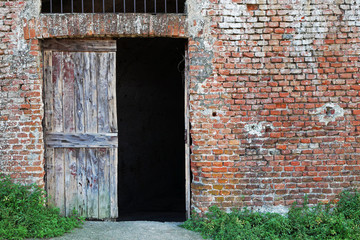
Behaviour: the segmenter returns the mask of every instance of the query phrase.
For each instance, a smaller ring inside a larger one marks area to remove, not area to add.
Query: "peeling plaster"
[[[23,11],[19,14],[18,18],[14,19],[16,23],[12,25],[17,27],[11,31],[15,34],[9,35],[12,43],[16,46],[12,49],[11,49],[13,53],[4,58],[5,62],[10,63],[10,72],[19,74],[23,74],[24,70],[28,68],[30,65],[34,65],[34,60],[36,57],[29,54],[30,50],[29,44],[25,41],[24,37],[23,28],[25,24],[25,21],[29,22],[29,20],[38,17],[40,13],[41,7],[41,0],[29,0],[24,2],[24,7]]]
[[[267,155],[270,156],[279,155],[280,153],[280,151],[278,149],[274,148],[269,148],[271,149],[266,149],[267,151]],[[261,150],[263,150],[262,147]]]
[[[263,137],[264,134],[266,129],[271,128],[269,129],[274,129],[274,127],[270,124],[267,122],[261,122],[257,123],[253,123],[247,124],[244,126],[244,130],[249,134],[251,135],[255,135],[258,137]],[[258,154],[260,154],[266,156],[270,156],[279,155],[280,153],[280,151],[278,149],[274,148],[263,148],[263,145],[259,144],[261,145],[256,144],[257,147],[259,152]],[[248,143],[252,144],[253,140],[253,138],[248,138]]]
[[[205,67],[202,69],[200,69],[197,75],[198,78],[200,83],[202,82],[212,74],[213,70],[212,60],[213,58],[213,51],[211,47],[209,46],[212,46],[214,40],[212,36],[202,36],[205,38],[201,38],[197,37],[193,39],[199,43],[199,44],[198,48],[203,50],[206,54],[202,54],[201,58],[199,56],[192,58],[190,58],[190,62],[189,60],[190,65],[195,66],[199,65]]]
[[[33,134],[35,138],[35,142],[34,143],[35,145],[39,143],[40,135],[41,135],[38,129],[36,127],[35,131],[32,132],[32,134]]]
[[[203,115],[209,117],[210,119],[214,119],[218,121],[220,121],[221,117],[225,116],[226,112],[221,110],[213,109],[204,109],[202,112]],[[216,116],[213,115],[213,113],[216,113]]]
[[[255,207],[252,209],[258,212],[265,213],[277,213],[283,215],[287,214],[289,210],[289,207],[284,206],[280,205],[276,205],[278,206],[267,206]]]
[[[321,107],[316,109],[316,111],[311,114],[315,115],[315,114],[319,116],[319,122],[325,123],[325,125],[328,125],[329,122],[337,121],[335,120],[339,117],[343,117],[344,115],[344,109],[339,106],[338,104],[330,103],[326,103]]]
[[[204,52],[200,58],[199,56],[190,59],[190,65],[197,65],[204,66],[204,68],[199,70],[198,75],[198,80],[197,84],[194,89],[201,88],[199,85],[207,78],[211,75],[213,71],[212,67],[213,51],[213,46],[216,39],[211,33],[212,28],[211,25],[211,18],[207,15],[206,10],[209,6],[210,2],[201,0],[187,0],[186,2],[187,16],[188,34],[190,38],[191,38],[199,44],[198,48]]]
[[[286,215],[289,211],[290,207],[289,206],[279,205],[275,206],[269,205],[266,205],[262,206],[250,206],[251,211],[262,213],[277,213],[282,215]],[[227,213],[229,213],[233,212],[234,208],[228,208],[224,209]],[[196,208],[197,209],[195,209],[197,213],[201,213],[201,210],[200,210]],[[245,207],[240,207],[239,209],[243,210]],[[249,209],[249,207],[246,207],[247,209]],[[273,196],[275,196],[274,193]]]
[[[265,126],[266,127],[270,127],[272,130],[273,128],[274,127],[270,124],[266,122],[261,122],[257,123],[253,123],[247,124],[244,126],[245,131],[252,135],[258,135],[256,136],[261,137],[264,133]]]
[[[5,121],[0,121],[0,133],[2,133],[6,132],[6,131],[8,127],[8,123]]]
[[[261,122],[260,123],[256,123],[248,124],[244,126],[245,131],[252,135],[262,136],[262,134],[263,126]]]
[[[25,6],[25,7],[21,15],[21,17],[26,19],[29,20],[31,19],[39,16],[41,9],[41,0],[27,0]]]
[[[205,13],[202,11],[205,9],[209,6],[209,1],[197,0],[189,0],[187,1],[186,2],[186,6],[188,17],[187,19],[188,23],[188,31],[190,36],[194,38],[199,36],[200,35],[211,35],[208,31],[212,28],[210,28],[211,22],[210,24],[210,19],[211,18],[205,17]]]

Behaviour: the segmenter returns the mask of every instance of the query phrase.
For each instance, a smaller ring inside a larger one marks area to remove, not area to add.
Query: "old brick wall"
[[[0,110],[1,172],[9,173],[21,181],[43,183],[44,171],[42,121],[43,114],[42,93],[41,39],[60,37],[64,38],[142,36],[189,37],[189,64],[191,131],[192,208],[199,211],[206,210],[213,203],[225,208],[249,205],[263,207],[267,210],[282,211],[295,200],[301,200],[304,194],[308,194],[311,203],[332,199],[345,188],[358,187],[360,175],[359,121],[360,107],[359,102],[360,0],[292,0],[187,0],[187,16],[173,17],[146,15],[140,16],[115,14],[105,15],[57,15],[39,16],[40,0],[0,1],[0,67],[1,85]]]
[[[332,199],[345,188],[358,187],[360,178],[359,137],[359,68],[360,40],[359,36],[360,18],[360,0],[308,0],[219,0],[205,1],[189,0],[189,33],[192,38],[189,43],[190,52],[192,148],[192,169],[194,176],[192,186],[194,209],[205,210],[214,203],[224,208],[249,206],[262,206],[266,210],[282,211],[295,200],[301,201],[305,193],[309,195],[310,203]]]
[[[26,40],[24,39],[22,26],[24,21],[39,12],[39,5],[34,1],[0,1],[0,85],[1,89],[0,98],[0,172],[10,173],[12,177],[24,182],[35,182],[43,186],[43,159],[42,128],[41,124],[43,111],[41,98],[42,84],[40,72],[40,56],[38,43],[38,39]]]

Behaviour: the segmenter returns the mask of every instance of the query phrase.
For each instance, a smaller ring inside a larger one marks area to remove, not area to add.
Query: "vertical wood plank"
[[[89,78],[88,74],[85,70],[84,53],[71,53],[73,54],[74,64],[76,66],[74,69],[74,83],[75,105],[75,131],[78,133],[83,133],[84,131],[84,90],[83,86],[84,82],[84,78],[87,77]]]
[[[87,195],[87,214],[88,218],[93,219],[97,219],[99,216],[99,206],[98,195],[99,194],[98,187],[98,160],[96,157],[96,149],[87,149],[86,152],[86,169],[87,187],[86,191]]]
[[[60,52],[53,52],[52,58],[53,66],[52,76],[53,86],[53,104],[54,102],[53,111],[53,132],[63,132],[63,91],[62,60],[63,54]],[[54,150],[55,166],[55,176],[56,188],[54,200],[55,200],[55,205],[60,208],[60,213],[64,216],[66,212],[65,205],[65,197],[64,180],[65,182],[64,173],[64,158],[63,149],[59,148]]]
[[[54,149],[52,148],[46,148],[45,154],[46,164],[46,189],[48,200],[48,205],[51,206],[55,206],[56,186],[56,180],[55,178],[56,174],[55,170],[55,166]]]
[[[85,132],[90,133],[96,133],[98,124],[97,119],[97,87],[98,71],[97,73],[98,65],[98,58],[96,53],[84,53],[84,67],[85,65],[84,73],[84,101],[85,109],[84,113],[85,117]]]
[[[74,104],[75,97],[74,92],[74,63],[72,58],[72,54],[68,52],[63,53],[62,65],[63,86],[63,105],[64,127],[64,132],[75,133]],[[77,166],[76,157],[76,150],[71,148],[64,148],[64,162],[65,166],[64,170],[65,180],[65,205],[66,215],[68,216],[72,214],[73,209],[77,207],[77,189],[76,176],[77,172],[76,170]]]
[[[56,132],[63,132],[63,89],[62,82],[63,84],[62,77],[63,79],[62,72],[63,74],[62,67],[62,55],[64,55],[60,52],[53,52],[53,56],[52,60],[53,64],[52,78],[53,84],[53,104],[54,102],[53,109],[53,131]]]
[[[110,151],[110,187],[109,185],[110,191],[110,218],[114,219],[118,217],[118,190],[117,192],[118,186],[118,149],[116,148],[111,148]]]
[[[109,116],[108,93],[108,86],[109,64],[109,53],[99,53],[97,54],[98,58],[98,63],[96,71],[99,75],[97,84],[98,104],[98,132],[104,133],[110,131],[109,124]]]
[[[116,93],[116,53],[109,53],[109,61],[108,84],[108,96],[109,118],[109,124],[110,132],[118,132],[117,119]],[[118,190],[117,192],[118,186],[118,148],[113,148],[109,150],[110,177],[110,182],[109,186],[110,196],[110,218],[114,219],[118,217]]]
[[[52,73],[53,75],[52,66],[52,51],[44,51],[44,91],[45,95],[44,108],[45,117],[44,118],[44,129],[45,133],[53,131],[53,113],[54,99]],[[54,148],[46,148],[45,151],[46,173],[46,189],[48,200],[48,204],[51,206],[55,206],[56,187],[55,176],[55,167]]]
[[[77,201],[78,205],[77,209],[80,216],[88,217],[87,216],[87,188],[86,167],[85,149],[80,147],[77,152],[77,176],[76,174],[77,180]]]
[[[118,132],[117,119],[117,115],[116,94],[116,53],[111,52],[110,54],[109,52],[109,59],[108,86],[108,96],[109,116],[109,124],[110,132]]]
[[[72,53],[66,52],[64,52],[63,55],[62,63],[63,69],[62,67],[63,85],[63,110],[64,128],[64,132],[68,132],[71,133],[75,132],[74,109],[74,102],[75,98],[74,91],[74,63],[72,57]]]
[[[99,75],[97,87],[98,99],[98,133],[106,133],[110,131],[109,120],[109,114],[108,87],[109,71],[109,53],[98,53],[98,57],[99,63],[97,71]],[[110,161],[109,163],[110,158],[108,149],[97,149],[97,155],[99,163],[99,170],[98,174],[99,184],[99,218],[110,218],[110,184],[109,182],[110,178],[109,167]]]
[[[44,89],[45,95],[44,108],[45,116],[44,121],[44,129],[45,133],[48,132],[52,131],[53,121],[53,106],[54,104],[53,91],[52,70],[52,52],[50,51],[45,51],[44,54]]]
[[[64,159],[63,148],[56,148],[55,150],[54,148],[55,168],[55,179],[56,187],[55,194],[54,198],[55,204],[59,209],[60,207],[60,214],[65,216],[66,211],[65,206],[65,193],[64,184],[65,180],[64,173]]]
[[[96,150],[96,156],[99,162],[98,176],[99,184],[99,218],[101,219],[110,218],[110,162],[109,149],[107,148],[101,148]]]
[[[77,202],[77,165],[76,154],[78,150],[71,148],[64,148],[65,169],[64,174],[65,172],[65,202],[66,216],[68,216],[72,215],[73,208],[74,209],[78,210],[77,207],[78,203]]]
[[[84,110],[85,118],[85,132],[90,133],[96,133],[98,124],[97,117],[98,113],[97,98],[97,86],[98,74],[97,70],[99,65],[99,61],[96,53],[84,53],[84,98],[85,112]],[[97,149],[86,149],[86,169],[87,187],[86,191],[87,195],[87,214],[88,218],[98,218],[98,161],[95,153]]]

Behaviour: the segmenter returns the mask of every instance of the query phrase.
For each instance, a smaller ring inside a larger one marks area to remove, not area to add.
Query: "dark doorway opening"
[[[184,58],[186,39],[158,38],[122,38],[117,41],[117,106],[119,137],[119,161],[118,186],[119,220],[184,221],[186,216],[185,199],[185,154],[184,131],[185,127],[184,112]]]

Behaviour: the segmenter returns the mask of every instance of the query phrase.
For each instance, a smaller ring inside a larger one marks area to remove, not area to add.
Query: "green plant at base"
[[[247,209],[238,210],[228,213],[220,210],[216,205],[209,208],[209,212],[203,217],[193,213],[191,218],[182,225],[184,228],[198,232],[205,238],[211,238],[215,240],[266,239],[302,239],[360,239],[360,193],[356,191],[352,192],[343,192],[340,196],[340,201],[333,207],[329,204],[318,204],[309,208],[306,195],[302,207],[296,207],[297,203],[293,205],[285,216],[274,213],[261,213]]]
[[[74,211],[72,216],[68,217],[60,216],[59,209],[46,206],[45,191],[35,185],[24,185],[13,183],[9,177],[4,176],[0,176],[0,239],[12,239],[35,238],[53,237],[62,235],[72,229],[81,225],[84,219],[77,216],[76,212]]]

